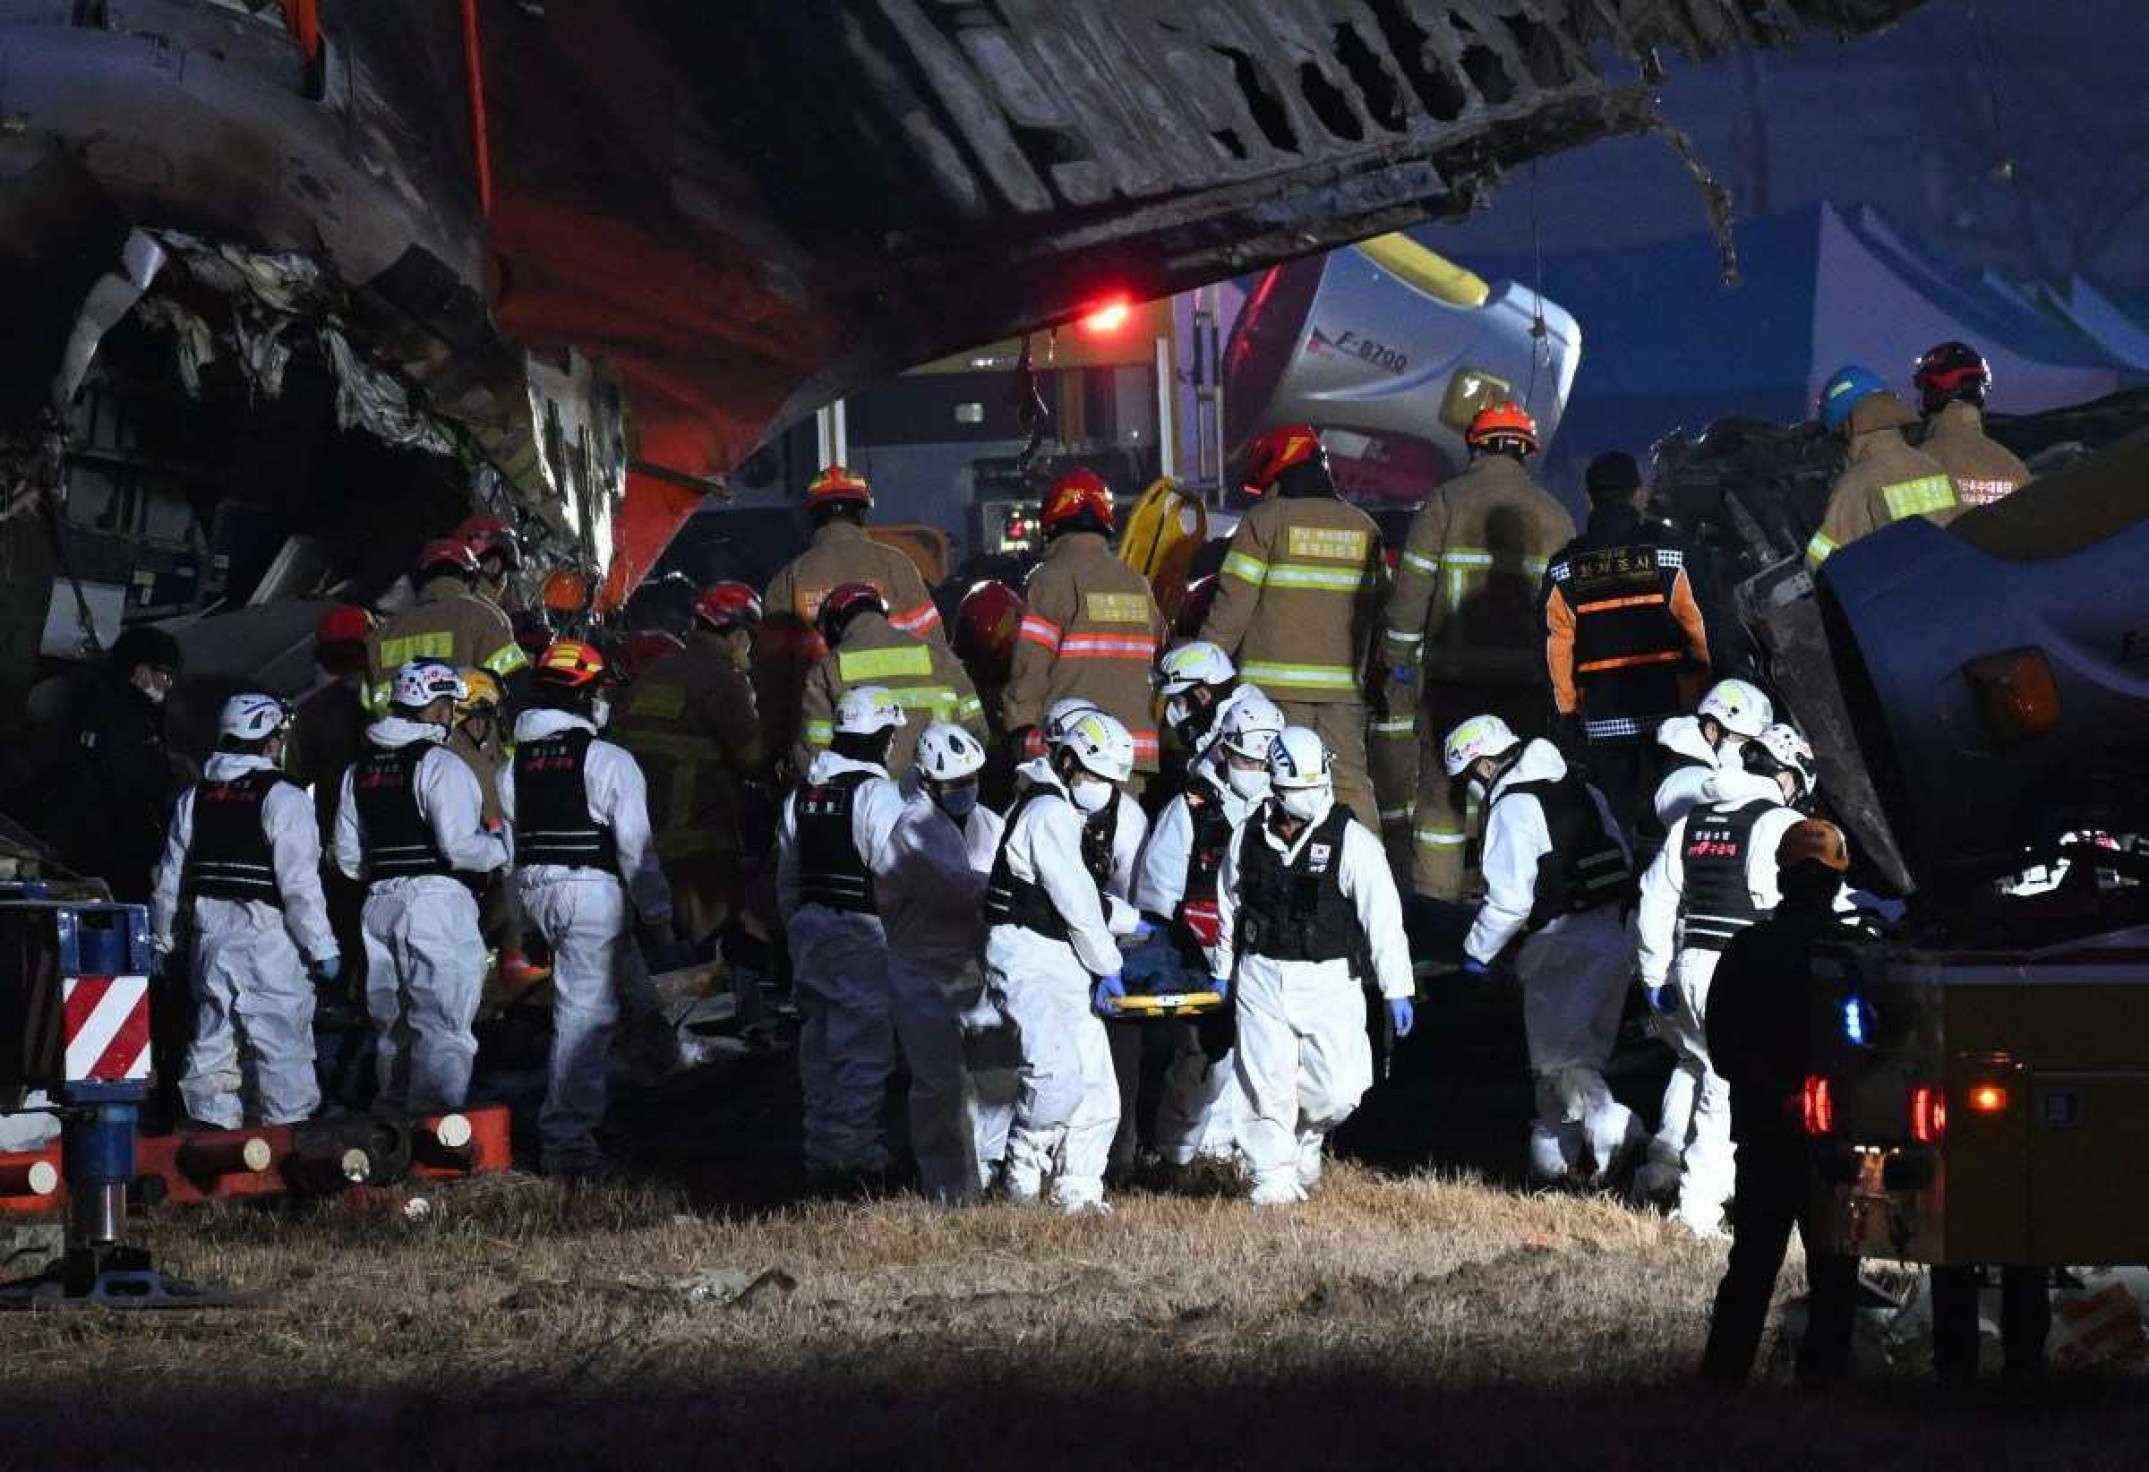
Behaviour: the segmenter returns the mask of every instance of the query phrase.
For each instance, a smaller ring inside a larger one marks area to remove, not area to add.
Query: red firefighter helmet
[[[874,504],[869,483],[860,475],[841,465],[829,465],[810,482],[805,495],[805,505],[810,510],[836,504],[856,504],[868,509]]]
[[[1968,344],[1958,341],[1948,341],[1931,348],[1915,364],[1912,381],[1921,393],[1924,413],[1931,415],[1956,398],[1969,397],[1981,403],[1992,382],[1990,366],[1984,356]]]
[[[741,624],[752,626],[760,622],[764,612],[761,598],[749,584],[737,581],[724,581],[712,585],[702,591],[695,601],[693,612],[696,620],[719,632]]]
[[[1257,496],[1265,492],[1288,470],[1320,460],[1326,452],[1313,425],[1301,423],[1272,430],[1254,440],[1246,450],[1243,484],[1248,493]]]
[[[1510,399],[1491,404],[1477,412],[1469,424],[1465,437],[1466,444],[1472,448],[1495,448],[1503,441],[1518,441],[1527,452],[1536,453],[1541,448],[1535,421],[1525,408]]]
[[[1044,501],[1040,519],[1043,529],[1048,533],[1086,518],[1094,522],[1094,529],[1107,533],[1116,529],[1116,514],[1110,489],[1098,473],[1086,468],[1078,468],[1064,474],[1053,484]]]
[[[535,662],[534,678],[538,683],[569,688],[584,688],[601,682],[607,678],[608,664],[602,652],[592,643],[576,639],[558,639],[548,646]]]
[[[1187,585],[1174,617],[1174,633],[1177,638],[1190,639],[1199,637],[1201,628],[1218,593],[1219,580],[1217,575],[1211,574],[1194,580]]]
[[[887,606],[881,591],[871,583],[853,582],[838,585],[823,598],[816,616],[816,629],[828,647],[833,649],[839,644],[843,630],[857,616],[868,611],[887,615]]]
[[[415,563],[415,571],[421,575],[441,571],[450,571],[474,577],[481,571],[478,556],[469,543],[457,535],[430,540],[423,545]]]
[[[519,569],[524,562],[519,535],[508,523],[498,518],[480,515],[467,518],[453,534],[468,545],[481,563],[488,556],[500,556],[507,568]]]
[[[315,633],[316,660],[323,668],[336,675],[357,673],[365,667],[365,644],[377,626],[371,611],[360,605],[346,603],[334,605],[324,611],[317,623]]]
[[[974,584],[964,595],[958,608],[953,635],[955,652],[965,663],[978,665],[997,682],[1006,680],[1013,650],[1025,609],[1024,599],[1006,582],[986,580]]]

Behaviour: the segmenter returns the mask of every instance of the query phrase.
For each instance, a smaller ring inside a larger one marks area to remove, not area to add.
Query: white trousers
[[[1730,1135],[1730,1092],[1728,1082],[1715,1071],[1708,1056],[1705,1021],[1708,998],[1721,952],[1689,948],[1677,953],[1670,978],[1679,986],[1679,1005],[1660,1023],[1660,1033],[1675,1052],[1675,1066],[1665,1090],[1658,1129],[1650,1142],[1642,1185],[1664,1191],[1676,1180],[1678,1217],[1700,1232],[1719,1230],[1734,1185],[1735,1151]]]
[[[321,1103],[313,1033],[315,994],[302,957],[277,910],[213,898],[193,901],[191,976],[196,1025],[177,1089],[191,1118],[228,1130],[240,1127],[250,1112],[256,1123],[278,1125],[310,1119]]]
[[[1236,977],[1238,1033],[1234,1059],[1246,1110],[1239,1138],[1253,1173],[1256,1198],[1281,1200],[1317,1180],[1324,1138],[1348,1118],[1374,1081],[1363,989],[1344,961],[1286,962],[1251,955],[1240,957]]]
[[[595,1135],[608,1107],[612,1047],[623,999],[641,987],[647,970],[629,923],[627,900],[621,883],[611,875],[591,871],[584,875],[517,882],[524,915],[553,950],[553,1032],[547,1094],[539,1117],[544,1168],[558,1170],[593,1164],[602,1159]]]
[[[884,1110],[894,1064],[895,1024],[885,932],[878,917],[807,904],[792,916],[788,930],[794,978],[803,1019],[799,1066],[805,1107],[803,1153],[807,1169],[821,1172],[882,1171],[891,1164]]]
[[[362,932],[367,960],[366,991],[368,1011],[377,1033],[378,1105],[387,1111],[421,1117],[464,1107],[476,1049],[473,1027],[488,957],[479,927],[477,902],[460,882],[440,875],[385,880],[373,886],[362,909]]]
[[[935,1201],[956,1201],[974,1194],[981,1184],[972,1112],[966,1090],[964,1041],[958,1021],[958,998],[975,990],[979,975],[975,960],[942,952],[909,952],[896,947],[890,951],[888,974],[892,997],[894,1031],[911,1077],[906,1105],[912,1151],[918,1165],[922,1192]]]
[[[987,986],[1011,1022],[1020,1056],[1015,1103],[1007,1145],[1006,1180],[1011,1196],[1036,1200],[1051,1179],[1053,1199],[1064,1207],[1079,1207],[1103,1200],[1103,1178],[1119,1122],[1119,1090],[1105,1025],[1091,1009],[1092,979],[1066,943],[1006,924],[991,931],[985,953]]]
[[[1615,1042],[1633,962],[1633,942],[1615,906],[1555,918],[1522,943],[1515,966],[1524,994],[1525,1027],[1538,1111],[1528,1144],[1532,1174],[1554,1180],[1585,1167],[1599,1173],[1609,1170],[1620,1153],[1641,1138],[1641,1128],[1630,1110],[1612,1098],[1603,1070]]]

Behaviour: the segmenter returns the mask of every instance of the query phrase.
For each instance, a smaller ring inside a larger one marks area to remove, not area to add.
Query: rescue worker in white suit
[[[1286,722],[1282,710],[1252,687],[1242,687],[1219,717],[1213,738],[1189,770],[1184,789],[1168,802],[1152,827],[1137,868],[1133,902],[1158,933],[1148,945],[1127,952],[1125,974],[1130,985],[1161,993],[1196,991],[1210,985],[1206,951],[1217,941],[1217,892],[1219,868],[1234,831],[1269,795],[1268,752]],[[1156,1121],[1156,1146],[1166,1161],[1184,1167],[1198,1158],[1234,1159],[1244,1110],[1227,1015],[1212,1022],[1174,1024],[1173,1055]]]
[[[1163,706],[1164,722],[1195,762],[1209,754],[1235,710],[1251,701],[1273,703],[1258,686],[1242,681],[1231,658],[1218,646],[1207,641],[1193,640],[1175,645],[1159,655],[1151,679]]]
[[[291,1124],[310,1118],[320,1104],[313,1033],[315,986],[334,982],[340,962],[321,887],[319,827],[309,795],[279,771],[292,713],[282,701],[263,693],[231,696],[220,713],[218,749],[207,761],[203,779],[179,796],[152,883],[151,940],[159,958],[170,957],[182,935],[190,941],[189,972],[198,1020],[177,1089],[191,1119],[216,1128],[236,1129],[249,1117],[261,1124]]]
[[[524,914],[553,951],[553,1027],[548,1086],[539,1121],[544,1171],[571,1178],[603,1175],[609,1167],[594,1135],[606,1112],[612,1044],[623,1001],[643,1002],[651,967],[665,969],[674,958],[671,893],[651,836],[645,776],[627,749],[598,737],[606,716],[606,661],[593,644],[564,638],[546,648],[532,674],[532,705],[516,719],[514,757],[497,778],[501,807],[515,834],[515,885]]]
[[[1496,715],[1480,715],[1458,725],[1447,737],[1443,755],[1450,780],[1467,783],[1483,802],[1485,898],[1464,941],[1464,973],[1483,976],[1519,936],[1513,967],[1523,992],[1525,1030],[1538,1110],[1527,1145],[1530,1172],[1545,1182],[1610,1173],[1645,1133],[1631,1111],[1612,1098],[1603,1071],[1617,1036],[1632,958],[1623,915],[1634,891],[1631,854],[1604,795],[1571,770],[1552,741],[1523,741]]]
[[[778,908],[786,927],[795,982],[803,1018],[799,1052],[804,1108],[803,1155],[809,1175],[825,1180],[870,1177],[886,1172],[891,1162],[882,1108],[894,1064],[895,1028],[889,981],[889,955],[878,886],[893,864],[892,838],[906,801],[884,766],[892,739],[908,719],[888,687],[865,685],[847,691],[837,705],[830,745],[816,755],[803,781],[785,801],[779,828]]]
[[[1745,680],[1729,678],[1716,682],[1705,694],[1692,715],[1671,718],[1658,727],[1656,739],[1668,754],[1662,761],[1662,774],[1653,801],[1657,821],[1666,829],[1705,800],[1706,785],[1720,771],[1740,772],[1742,747],[1774,722],[1773,705],[1765,693]]]
[[[484,825],[482,790],[469,765],[445,746],[455,707],[468,693],[455,666],[434,658],[401,665],[391,683],[389,714],[366,729],[366,752],[345,771],[336,819],[335,854],[341,872],[368,885],[362,913],[368,1011],[377,1033],[378,1110],[417,1117],[464,1106],[477,1044],[472,1031],[487,961],[472,884],[509,863],[512,851],[505,827]]]
[[[956,724],[935,721],[921,733],[909,775],[918,785],[892,830],[889,865],[877,888],[888,945],[888,968],[895,1029],[911,1078],[907,1103],[911,1145],[925,1195],[947,1203],[974,1196],[991,1183],[990,1164],[1003,1154],[1011,1094],[999,1101],[994,1128],[987,1130],[976,1091],[968,1087],[963,1012],[977,1001],[983,981],[979,952],[984,933],[980,904],[1005,825],[999,815],[979,802],[979,778],[988,754],[978,737]]]
[[[1705,1023],[1711,978],[1731,938],[1772,912],[1780,900],[1775,856],[1785,833],[1803,819],[1815,788],[1812,747],[1791,726],[1774,723],[1742,748],[1744,771],[1716,773],[1707,783],[1704,802],[1672,825],[1665,846],[1643,878],[1639,910],[1638,971],[1644,995],[1677,1055],[1656,1132],[1635,1183],[1639,1194],[1663,1197],[1676,1190],[1674,1218],[1699,1235],[1718,1235],[1735,1178],[1728,1085],[1709,1063]]]
[[[1010,810],[987,890],[984,959],[988,992],[1014,1028],[1021,1059],[1004,1173],[1005,1190],[1016,1201],[1040,1200],[1050,1177],[1053,1201],[1065,1211],[1108,1210],[1102,1187],[1119,1121],[1120,1093],[1100,1009],[1124,994],[1115,928],[1131,932],[1137,918],[1130,903],[1107,893],[1115,868],[1111,844],[1094,838],[1085,820],[1120,804],[1133,769],[1134,743],[1124,724],[1099,710],[1072,715],[1045,756],[1026,761],[1017,771],[1027,781]]]
[[[1408,1035],[1413,1023],[1414,980],[1398,893],[1380,838],[1333,798],[1333,755],[1315,731],[1287,726],[1269,747],[1270,796],[1232,831],[1217,880],[1218,938],[1209,955],[1215,986],[1236,1001],[1236,1071],[1247,1102],[1240,1143],[1253,1175],[1252,1203],[1259,1207],[1304,1202],[1320,1177],[1326,1138],[1352,1113],[1374,1080],[1361,973],[1385,998],[1397,1038]]]

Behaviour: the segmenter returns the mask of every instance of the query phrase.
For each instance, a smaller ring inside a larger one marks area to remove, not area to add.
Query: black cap
[[[109,656],[114,667],[124,674],[141,664],[178,673],[182,663],[181,651],[177,640],[164,630],[145,625],[136,625],[125,630],[114,643]]]
[[[1615,450],[1602,453],[1590,462],[1585,473],[1585,486],[1593,502],[1628,498],[1643,484],[1636,459],[1628,452]]]

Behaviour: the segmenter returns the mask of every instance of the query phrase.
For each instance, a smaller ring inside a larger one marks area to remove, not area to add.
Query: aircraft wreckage
[[[0,665],[28,673],[56,558],[41,522],[73,519],[76,564],[107,554],[144,603],[200,612],[215,600],[215,566],[176,596],[125,553],[148,514],[138,480],[153,479],[213,531],[251,507],[277,532],[307,531],[321,550],[274,564],[276,593],[379,592],[423,535],[485,501],[552,535],[551,558],[611,569],[613,597],[638,578],[682,517],[776,425],[879,375],[968,345],[1074,317],[1105,292],[1150,298],[1485,202],[1504,169],[1549,152],[1661,127],[1654,94],[1663,60],[1836,39],[1884,27],[1918,0],[728,0],[0,0],[0,241],[13,345],[5,381],[7,586]],[[144,426],[84,409],[97,378],[154,359],[180,397]],[[109,503],[94,516],[50,517],[82,463],[101,468]],[[175,438],[197,451],[173,488],[167,464]]]

